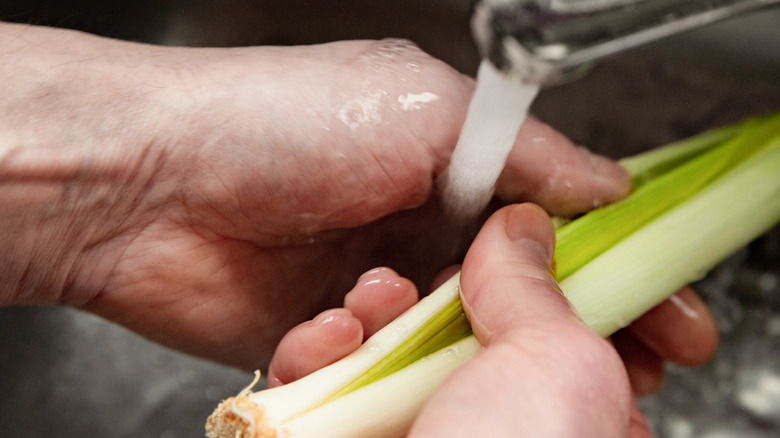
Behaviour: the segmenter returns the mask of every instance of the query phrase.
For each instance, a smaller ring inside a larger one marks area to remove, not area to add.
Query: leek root
[[[557,278],[562,290],[588,325],[601,336],[609,336],[689,282],[696,280],[725,258],[780,222],[780,113],[717,130],[622,161],[633,177],[634,189],[626,199],[598,209],[556,229]],[[207,421],[207,433],[211,438],[308,437],[397,437],[405,434],[423,404],[448,374],[480,350],[463,313],[459,296],[459,274],[380,331],[348,357],[286,386],[253,393],[248,389],[222,403]]]

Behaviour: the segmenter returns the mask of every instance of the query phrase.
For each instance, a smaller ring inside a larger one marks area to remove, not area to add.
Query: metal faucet
[[[578,78],[598,61],[648,43],[752,11],[779,5],[780,0],[481,0],[476,6],[472,22],[472,31],[482,57],[488,60],[503,72],[523,82],[543,86],[553,85]]]

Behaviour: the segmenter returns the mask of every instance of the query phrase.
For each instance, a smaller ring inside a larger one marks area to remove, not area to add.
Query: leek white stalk
[[[480,347],[474,336],[468,336],[388,376],[338,398],[314,410],[295,418],[284,424],[282,436],[332,438],[355,437],[389,438],[403,436],[409,429],[416,415],[430,396],[450,373],[467,360],[476,355]],[[366,403],[367,400],[379,401],[379,403]],[[349,419],[344,419],[344,413],[349,413]]]
[[[406,346],[415,344],[414,334],[428,333],[418,339],[424,343],[432,331],[441,332],[453,319],[461,321],[462,309],[459,296],[459,274],[456,274],[435,291],[375,334],[357,350],[345,358],[303,378],[282,387],[251,393],[247,390],[223,402],[209,419],[207,430],[210,437],[275,437],[336,436],[341,437],[378,436],[402,436],[419,409],[445,377],[461,363],[475,355],[479,345],[472,336],[458,345],[444,341],[445,348],[432,347],[435,354],[418,354],[423,359],[372,383],[353,390],[352,385],[364,375],[384,375],[383,370],[377,370],[375,366],[384,362],[391,367],[401,359],[382,361],[387,358],[393,359]],[[335,406],[350,406],[347,412],[367,410],[366,415],[346,421],[338,415],[332,418],[340,424],[325,426],[324,420],[330,419]],[[378,410],[375,404],[365,403],[365,398],[383,401],[394,407],[385,406]],[[456,338],[464,338],[468,333],[456,334]],[[468,329],[468,323],[460,323]],[[385,417],[387,421],[376,421]],[[439,326],[431,331],[431,326]]]
[[[780,217],[780,135],[770,147],[765,148],[688,200],[626,238],[559,283],[560,287],[588,325],[599,334],[608,336],[665,299],[672,292],[684,285],[701,278],[719,262],[775,225]]]
[[[560,287],[591,329],[606,337],[668,297],[680,287],[703,276],[713,266],[778,223],[780,219],[780,114],[728,127],[623,161],[634,177],[635,190],[628,198],[597,210],[557,229],[556,257]],[[208,421],[207,431],[210,438],[307,437],[403,437],[420,408],[449,373],[480,350],[460,307],[458,274],[426,298],[375,335],[352,355],[286,386],[253,393],[248,389],[222,403]]]

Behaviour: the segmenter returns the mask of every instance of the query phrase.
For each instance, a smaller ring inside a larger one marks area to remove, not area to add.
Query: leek
[[[685,285],[696,280],[725,258],[780,222],[780,112],[716,130],[621,161],[633,177],[634,189],[626,199],[593,211],[556,229],[557,278],[561,288],[585,321],[595,332],[608,337]],[[480,350],[461,308],[459,294],[459,273],[379,332],[348,357],[286,386],[251,393],[251,387],[222,402],[206,423],[207,434],[212,438],[235,437],[403,437],[423,404],[448,374]]]

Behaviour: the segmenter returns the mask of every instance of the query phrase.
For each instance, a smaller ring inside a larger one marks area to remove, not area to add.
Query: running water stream
[[[459,223],[465,223],[477,217],[487,206],[494,193],[496,182],[505,165],[508,155],[515,143],[519,129],[526,117],[528,110],[538,91],[538,86],[526,84],[508,77],[499,71],[488,60],[483,60],[478,69],[476,88],[468,109],[466,118],[448,168],[442,176],[440,184],[444,206],[452,219]]]

